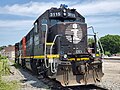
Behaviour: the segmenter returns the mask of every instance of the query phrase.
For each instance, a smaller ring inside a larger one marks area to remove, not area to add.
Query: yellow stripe
[[[55,43],[53,43],[46,43],[46,45],[51,45]]]
[[[31,58],[40,59],[44,59],[44,55],[40,55],[42,56],[32,56],[20,57],[23,58]],[[59,55],[57,54],[55,55],[47,55],[47,58],[50,58],[48,59],[53,58],[59,58]],[[77,58],[76,60],[78,61],[83,60],[91,60],[88,58]],[[75,58],[69,58],[68,60],[73,61],[71,60],[75,60]]]
[[[40,58],[40,59],[45,57],[42,55],[40,56],[35,56],[32,58]]]
[[[77,58],[76,60],[78,61],[83,60],[91,60],[88,58]],[[67,60],[73,61],[71,60],[75,60],[75,58],[71,58]]]
[[[42,56],[31,56],[21,57],[24,58],[32,58],[39,59],[37,58],[42,59],[44,58],[44,55],[40,55]],[[47,58],[59,58],[59,57],[58,53],[57,55],[47,55]]]
[[[47,58],[59,58],[59,55],[47,55]]]
[[[25,56],[27,57],[22,57],[25,58],[32,58],[29,56]]]
[[[23,57],[23,55],[21,58],[24,58],[22,59],[27,58],[33,58],[33,56],[27,56]],[[20,58],[20,57],[19,57],[19,58]]]

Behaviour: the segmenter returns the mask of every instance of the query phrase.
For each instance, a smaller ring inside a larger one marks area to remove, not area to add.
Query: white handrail
[[[104,55],[104,50],[100,41],[99,37],[98,37],[96,32],[95,34],[95,31],[93,27],[94,26],[90,26],[86,29],[92,28],[93,33],[97,36],[98,39],[97,43],[97,45],[99,41],[100,44],[100,47],[102,51],[103,57]],[[98,45],[98,46],[99,46],[99,45]]]
[[[44,44],[45,42],[44,49],[44,57],[45,67],[48,68],[50,67],[47,65],[46,56],[47,58],[46,53],[46,48],[47,36],[48,28],[47,24],[41,24],[46,26],[45,39]]]
[[[102,46],[101,42],[98,36],[97,35],[98,41],[99,43],[102,51],[103,57],[104,55],[104,50]]]
[[[56,68],[55,67],[55,62],[53,58],[52,57],[52,52],[53,46],[58,36],[59,36],[61,35],[56,35],[50,48],[50,59],[51,63],[50,61],[51,65],[51,72],[53,73],[57,72]],[[53,64],[53,65],[52,66],[52,64]]]

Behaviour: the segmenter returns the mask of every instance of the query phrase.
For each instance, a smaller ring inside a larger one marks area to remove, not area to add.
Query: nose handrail
[[[95,31],[93,26],[89,26],[88,28],[87,26],[87,29],[91,28],[93,32],[94,35],[93,36],[95,35],[97,39],[96,41],[98,45],[98,48],[101,49],[101,53],[100,51],[98,52],[103,55],[101,56],[104,56],[104,50],[102,46],[101,42],[96,32]]]

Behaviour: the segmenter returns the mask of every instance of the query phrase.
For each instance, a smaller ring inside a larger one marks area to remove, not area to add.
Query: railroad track
[[[50,90],[109,90],[105,88],[102,88],[102,87],[92,84],[88,85],[84,85],[70,86],[63,87],[65,86],[63,86],[58,82],[54,80],[52,80],[48,78],[43,78],[45,79],[40,79],[41,81],[45,83],[45,84],[49,86]]]
[[[89,85],[85,85],[71,86],[67,86],[69,87],[65,86],[67,87],[62,86],[59,82],[53,79],[47,78],[40,78],[39,76],[39,79],[37,75],[33,75],[31,71],[27,69],[21,69],[22,72],[22,70],[31,75],[39,80],[41,81],[39,82],[45,83],[43,84],[47,85],[47,89],[54,90],[109,90],[95,85],[93,84]],[[23,82],[24,83],[28,81],[27,78],[24,80],[20,82]]]
[[[89,84],[91,85],[85,85],[73,86],[68,87],[68,90],[107,90],[107,89],[97,86],[93,84]]]

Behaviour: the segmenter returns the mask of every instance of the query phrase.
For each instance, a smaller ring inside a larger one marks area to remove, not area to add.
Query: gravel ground
[[[101,83],[97,83],[98,86],[105,88],[109,90],[120,90],[120,61],[114,60],[104,60],[103,63],[104,77],[103,76],[102,81]],[[36,76],[32,75],[30,75],[32,74],[25,71],[27,70],[19,69],[15,69],[15,67],[11,65],[11,71],[14,72],[14,75],[11,74],[9,77],[8,75],[6,79],[6,75],[4,78],[3,76],[4,80],[9,81],[15,80],[20,81],[21,87],[21,89],[19,90],[49,90],[47,85],[42,82],[43,81],[38,80]]]
[[[108,89],[109,90],[120,90],[120,61],[118,60],[103,60],[103,67],[104,75],[102,79],[102,82],[100,83],[97,84],[100,85],[100,86]]]
[[[16,69],[12,64],[10,61],[10,71],[14,73],[15,74],[12,74],[8,76],[3,76],[3,79],[6,81],[13,81],[14,80],[19,82],[21,86],[20,90],[48,90],[48,86],[43,83],[39,80],[38,80],[36,76],[32,75],[30,74],[32,73],[28,73],[27,70],[22,69],[20,68],[21,69]]]

